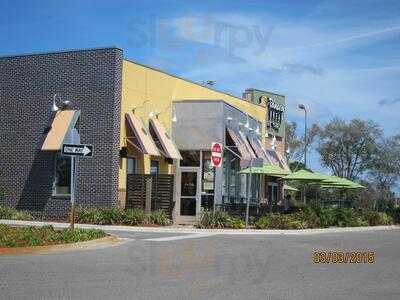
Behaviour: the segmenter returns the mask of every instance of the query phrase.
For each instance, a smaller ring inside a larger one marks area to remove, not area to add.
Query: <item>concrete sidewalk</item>
[[[391,230],[400,230],[400,226],[398,225],[385,226],[363,227],[328,228],[314,229],[290,230],[269,230],[247,229],[198,229],[191,226],[176,226],[154,227],[146,227],[103,225],[81,224],[75,224],[75,228],[92,229],[101,229],[105,231],[120,231],[133,232],[156,233],[174,233],[201,234],[208,233],[206,234],[237,235],[301,235],[320,234],[353,232],[357,232]],[[51,225],[57,228],[65,228],[69,227],[69,223],[48,222],[30,221],[6,220],[0,220],[0,224],[3,224],[15,226],[38,226]]]

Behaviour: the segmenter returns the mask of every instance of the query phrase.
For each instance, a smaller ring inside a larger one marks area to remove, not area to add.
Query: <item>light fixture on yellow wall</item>
[[[154,112],[150,112],[149,117],[151,118],[156,117],[158,120],[159,115],[164,113],[165,112],[170,108],[171,108],[171,105],[169,105],[162,110],[163,111]],[[172,106],[172,116],[171,121],[173,122],[177,122],[177,118],[176,113],[174,106]]]
[[[135,111],[139,109],[144,107],[146,103],[150,101],[151,100],[146,99],[148,100],[144,100],[139,106],[134,106],[132,110],[133,113],[135,113]]]

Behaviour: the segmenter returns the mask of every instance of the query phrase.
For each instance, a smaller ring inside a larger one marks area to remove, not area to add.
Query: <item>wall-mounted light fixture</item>
[[[141,105],[137,106],[134,106],[132,110],[133,113],[135,113],[135,111],[139,109],[144,107],[146,103],[150,101],[151,100],[146,100],[142,102]]]
[[[53,102],[51,110],[54,112],[56,112],[60,109],[59,108],[56,103],[56,100],[57,94],[54,94],[53,98]]]

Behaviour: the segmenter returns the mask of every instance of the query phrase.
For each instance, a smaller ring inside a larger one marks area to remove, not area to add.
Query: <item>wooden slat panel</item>
[[[165,211],[167,215],[171,218],[172,217],[173,203],[173,191],[174,175],[152,175],[130,174],[127,178],[127,195],[126,208],[132,208],[134,207],[144,209],[145,207],[145,202],[146,188],[145,183],[147,178],[152,177],[152,204],[152,211],[160,209]]]

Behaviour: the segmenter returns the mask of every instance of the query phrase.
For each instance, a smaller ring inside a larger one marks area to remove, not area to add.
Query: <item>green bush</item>
[[[393,217],[389,214],[382,212],[378,214],[380,214],[380,222],[381,220],[380,224],[383,225],[390,225],[394,224],[394,222]]]
[[[400,207],[396,207],[398,208],[392,208],[388,213],[392,218],[393,219],[393,223],[396,224],[400,224]]]
[[[353,209],[349,208],[337,208],[336,211],[336,225],[340,227],[350,227],[359,226],[359,219],[357,215],[355,213]]]
[[[325,228],[333,226],[337,225],[336,224],[337,217],[335,208],[323,208],[319,207],[315,209],[314,210],[314,214],[316,218],[315,225],[314,227],[320,227]]]
[[[120,209],[116,208],[109,208],[105,209],[99,209],[95,215],[95,218],[96,224],[105,225],[112,225],[121,224],[124,216],[124,211]]]
[[[238,218],[234,217],[223,211],[218,211],[202,210],[200,216],[198,220],[195,224],[195,227],[200,228],[207,228],[211,229],[216,228],[222,228],[241,229],[246,228],[242,220]]]
[[[96,239],[106,236],[104,231],[96,229],[76,229],[73,231],[69,229],[57,230],[51,226],[35,227],[20,227],[16,228],[5,225],[0,225],[0,247],[16,247],[37,246],[70,243],[85,241]]]
[[[31,214],[29,212],[20,210],[16,210],[16,209],[4,206],[0,206],[0,219],[22,220],[33,220],[33,218]]]
[[[77,208],[75,216],[75,221],[78,223],[94,224],[105,225],[129,225],[134,226],[152,224],[160,225],[165,226],[171,224],[171,221],[165,212],[161,210],[154,211],[147,215],[142,209],[133,208],[129,209],[123,210],[116,208],[109,208],[111,209],[103,208]]]
[[[308,227],[308,225],[304,218],[304,215],[301,214],[303,213],[284,214],[275,213],[269,214],[262,217],[258,219],[255,223],[255,227],[258,229],[303,229]]]
[[[291,229],[314,228],[324,228],[333,226],[344,227],[367,226],[387,225],[395,223],[392,214],[380,213],[373,211],[365,211],[357,213],[354,209],[348,208],[306,208],[290,214],[268,214],[258,219],[254,224],[256,228],[263,229]]]
[[[95,222],[96,209],[85,208],[78,207],[75,211],[75,222],[77,223],[90,224],[94,224]]]
[[[152,212],[147,216],[147,218],[149,223],[163,226],[166,226],[171,224],[171,220],[168,217],[166,213],[162,210],[157,210]]]
[[[135,208],[131,208],[133,209],[129,209],[125,210],[123,217],[123,224],[128,225],[134,226],[141,225],[145,224],[146,220],[146,215],[143,210]]]

